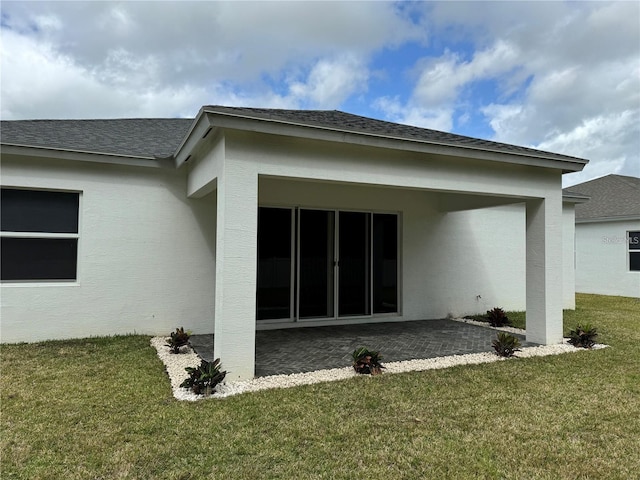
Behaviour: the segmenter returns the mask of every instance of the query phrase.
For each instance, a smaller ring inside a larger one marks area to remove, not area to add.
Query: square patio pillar
[[[258,180],[257,173],[248,166],[240,162],[226,160],[222,174],[218,177],[217,196],[216,267],[214,350],[215,357],[221,359],[222,368],[227,371],[227,378],[237,380],[254,378],[255,364],[256,268],[257,254],[257,216]]]
[[[545,198],[527,201],[526,206],[526,340],[540,344],[552,344],[561,343],[563,338],[562,283],[562,208],[561,189]]]

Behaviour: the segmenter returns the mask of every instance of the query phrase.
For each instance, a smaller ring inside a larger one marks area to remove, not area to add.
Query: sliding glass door
[[[279,319],[286,319],[293,318],[292,311],[292,291],[293,265],[292,260],[293,216],[294,210],[289,208],[259,208],[258,217],[258,237],[257,254],[258,258],[257,273],[257,310],[256,315],[258,320]]]
[[[298,271],[299,285],[299,318],[334,317],[334,268],[335,264],[334,255],[334,211],[300,209],[299,214],[299,267]]]
[[[338,316],[370,315],[370,222],[371,214],[359,212],[339,212],[338,259]]]
[[[372,243],[373,249],[372,261],[373,273],[372,287],[373,291],[373,314],[398,312],[398,216],[391,214],[379,214],[373,213],[373,239]]]
[[[260,207],[258,218],[257,320],[291,320],[319,318],[334,318],[399,312],[398,253],[398,215],[366,212]]]

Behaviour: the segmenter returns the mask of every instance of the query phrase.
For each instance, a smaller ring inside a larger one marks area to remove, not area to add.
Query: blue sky
[[[282,108],[338,109],[361,115],[573,155],[592,160],[584,172],[565,176],[566,186],[611,173],[640,176],[640,2],[633,2],[267,2],[60,2],[2,1],[1,97],[1,119],[52,118],[193,117],[202,105],[213,104]]]

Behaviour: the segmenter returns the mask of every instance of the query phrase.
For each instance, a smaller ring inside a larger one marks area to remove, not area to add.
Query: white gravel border
[[[464,318],[451,318],[450,320],[474,325],[492,329],[502,331],[508,332],[514,334],[519,334],[523,335],[526,334],[526,330],[520,329],[519,328],[504,326],[506,327],[495,327],[491,326],[488,322],[482,322],[470,319]]]
[[[285,388],[346,379],[356,377],[367,378],[368,376],[357,374],[351,366],[340,368],[321,370],[312,372],[266,376],[244,381],[225,381],[217,386],[214,394],[208,397],[197,395],[179,385],[187,378],[186,367],[197,367],[200,363],[200,357],[189,347],[184,347],[185,353],[172,354],[166,345],[167,337],[153,337],[150,344],[156,348],[159,357],[164,363],[171,382],[174,398],[184,401],[194,401],[209,398],[221,398],[244,393],[276,388]],[[460,365],[489,363],[510,360],[491,352],[469,354],[385,363],[384,374],[447,368]],[[563,354],[588,350],[570,345],[565,337],[563,344],[523,347],[516,358],[523,358]],[[486,323],[469,320],[455,319],[467,323],[472,323],[487,327]],[[523,333],[524,330],[507,327],[514,333]],[[608,345],[596,344],[593,349],[604,348]]]

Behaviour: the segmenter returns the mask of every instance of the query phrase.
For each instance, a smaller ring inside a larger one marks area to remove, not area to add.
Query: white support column
[[[576,306],[575,301],[575,204],[563,202],[563,228],[562,232],[563,238],[563,308],[575,310]]]
[[[218,178],[217,199],[216,267],[214,355],[220,358],[223,369],[227,371],[227,379],[250,379],[254,377],[255,365],[256,264],[257,260],[257,213],[258,181],[257,174],[251,165],[226,159],[222,175]]]
[[[562,208],[561,189],[558,189],[545,198],[528,201],[526,207],[526,341],[542,344],[553,344],[562,342],[563,319],[562,304]]]

